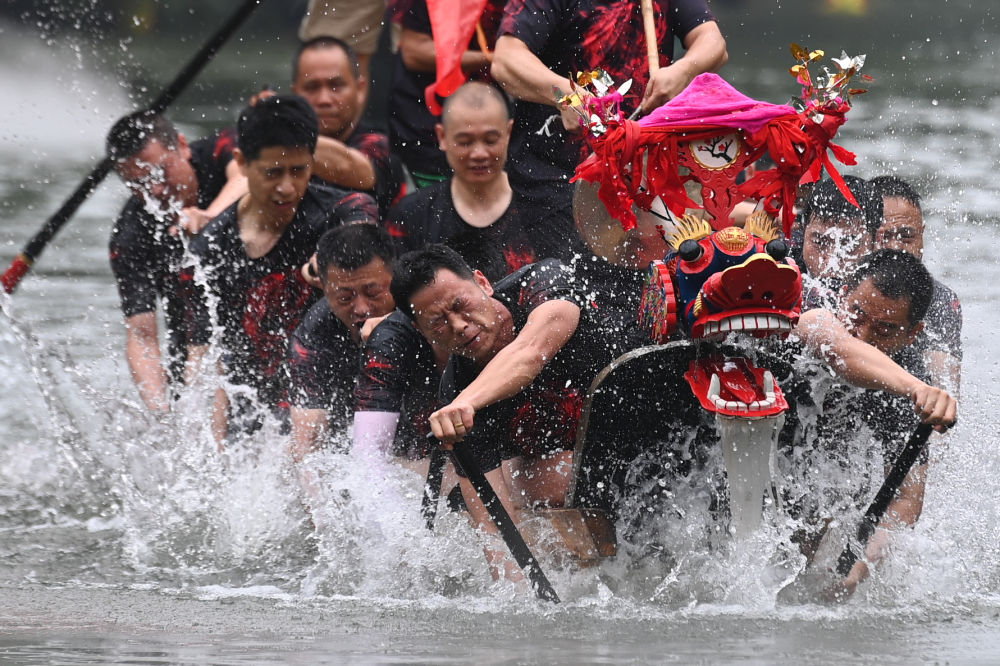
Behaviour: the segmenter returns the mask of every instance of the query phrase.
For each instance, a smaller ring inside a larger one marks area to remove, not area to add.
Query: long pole
[[[879,522],[925,446],[934,426],[928,424],[920,424],[904,445],[886,478],[857,528],[856,535],[859,549],[862,553]],[[837,572],[846,577],[859,557],[848,543],[838,557]]]
[[[526,572],[534,587],[537,596],[541,599],[558,603],[560,599],[524,540],[518,529],[466,445],[459,442],[453,445],[454,459],[472,484],[504,541],[519,566]]]
[[[113,167],[112,159],[104,157],[56,212],[29,241],[0,279],[5,293],[12,293],[48,244],[104,179]],[[210,38],[148,108],[151,113],[160,113],[166,109],[204,68],[222,46],[263,0],[245,0],[230,17]]]
[[[649,75],[650,79],[659,67],[658,44],[655,25],[655,18],[652,0],[641,0],[641,9],[647,52],[647,56],[649,67]]]

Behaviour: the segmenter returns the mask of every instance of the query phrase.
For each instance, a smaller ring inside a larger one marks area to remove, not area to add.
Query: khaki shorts
[[[383,20],[386,4],[385,0],[310,0],[308,9],[299,28],[299,37],[303,42],[321,36],[330,36],[338,38],[346,42],[360,55],[370,55],[375,52]]]

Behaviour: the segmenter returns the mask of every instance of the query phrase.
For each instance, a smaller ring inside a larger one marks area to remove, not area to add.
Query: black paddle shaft
[[[3,285],[6,292],[11,293],[26,272],[52,239],[84,203],[112,169],[114,163],[106,156],[90,173],[56,212],[29,241],[23,250],[3,276]],[[165,110],[196,77],[237,29],[264,0],[245,0],[230,17],[210,38],[148,108],[150,112],[159,113]]]
[[[447,453],[435,442],[430,454],[428,470],[421,507],[421,512],[426,522],[427,529],[433,531],[445,468],[447,461]]]
[[[922,423],[915,430],[903,447],[859,525],[856,533],[859,550],[863,551],[874,532],[876,527],[904,481],[907,475],[925,447],[933,428],[930,424]],[[847,576],[859,557],[848,544],[837,559],[837,572],[843,576]]]
[[[470,451],[465,445],[459,442],[454,445],[453,450],[454,460],[472,484],[518,565],[526,572],[534,587],[537,596],[543,600],[559,603],[560,599],[525,542],[522,536]]]

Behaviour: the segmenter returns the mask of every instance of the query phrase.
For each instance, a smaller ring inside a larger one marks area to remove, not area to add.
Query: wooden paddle
[[[659,66],[658,43],[656,33],[654,8],[653,10],[652,0],[641,0],[641,8],[649,68],[649,73],[650,79]]]
[[[11,294],[48,244],[104,179],[113,167],[113,161],[106,156],[90,173],[56,212],[31,239],[0,278],[5,292]],[[240,6],[191,59],[172,82],[148,108],[151,113],[160,113],[170,105],[201,71],[236,30],[264,0],[244,0]]]

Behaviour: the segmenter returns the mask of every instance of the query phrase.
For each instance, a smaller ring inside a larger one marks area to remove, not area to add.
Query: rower
[[[391,286],[397,303],[431,344],[451,353],[441,384],[441,397],[449,402],[429,417],[433,434],[448,448],[460,441],[475,458],[507,510],[518,523],[519,511],[531,506],[561,506],[570,478],[576,431],[584,395],[596,371],[610,361],[610,355],[595,336],[585,299],[571,286],[571,273],[558,261],[550,259],[526,266],[494,284],[479,271],[474,271],[456,252],[438,244],[400,257]],[[462,494],[475,526],[495,535],[497,531],[470,481],[461,479]],[[504,550],[488,547],[485,552],[493,575],[516,580],[522,576]]]
[[[291,95],[270,97],[242,111],[238,124],[238,147],[234,152],[235,160],[248,180],[248,193],[212,221],[188,246],[196,261],[182,273],[192,326],[189,342],[189,373],[197,373],[213,338],[213,325],[220,327],[220,365],[228,380],[216,393],[213,432],[220,444],[226,439],[231,421],[240,426],[233,430],[249,433],[260,427],[266,414],[287,404],[287,377],[283,363],[291,333],[318,296],[302,275],[302,266],[310,259],[323,232],[335,226],[352,223],[374,223],[377,215],[374,201],[366,195],[332,188],[310,182],[318,125],[315,112],[303,98]]]
[[[390,288],[395,257],[391,240],[385,231],[374,225],[359,224],[338,227],[325,233],[319,240],[316,260],[324,297],[311,307],[292,335],[287,358],[289,369],[293,459],[299,463],[305,455],[322,447],[330,431],[346,428],[353,409],[355,381],[358,369],[362,325],[370,318],[387,316],[395,307]]]
[[[377,201],[380,220],[396,200],[405,193],[405,183],[401,163],[390,152],[389,138],[383,133],[360,124],[368,95],[368,81],[362,74],[355,51],[341,39],[321,35],[302,44],[294,60],[291,91],[305,98],[319,117],[319,136],[315,153],[314,176],[337,187],[368,193]]]
[[[960,387],[961,376],[962,344],[961,338],[962,322],[961,304],[956,293],[938,279],[934,278],[933,296],[925,321],[925,326],[915,343],[922,351],[926,364],[935,384],[948,387],[957,392]],[[923,256],[925,226],[922,212],[920,195],[906,182],[896,176],[879,176],[870,181],[876,192],[882,196],[884,208],[884,221],[876,235],[875,245],[877,249],[889,248],[908,252],[921,260]]]
[[[420,249],[431,243],[447,243],[455,238],[457,244],[484,256],[493,247],[499,261],[491,261],[489,266],[474,262],[491,280],[499,279],[524,265],[561,254],[567,245],[566,238],[536,222],[542,217],[529,200],[510,185],[505,167],[512,124],[507,102],[499,90],[483,83],[471,82],[463,85],[445,101],[442,122],[436,125],[437,140],[453,172],[452,178],[419,190],[405,197],[390,210],[386,223],[400,253]],[[468,260],[467,253],[460,249],[459,253]]]
[[[178,283],[184,248],[177,230],[194,235],[213,217],[246,192],[246,180],[232,159],[236,133],[231,129],[190,143],[165,116],[141,111],[123,117],[111,128],[106,141],[106,154],[114,161],[115,169],[132,194],[115,223],[110,240],[111,267],[117,283],[121,308],[125,317],[127,361],[142,401],[152,412],[169,410],[168,385],[182,381],[186,349],[183,302]],[[168,356],[165,369],[161,355],[156,312],[159,301],[164,303]]]
[[[934,425],[940,433],[955,423],[957,407],[955,399],[944,390],[929,384],[919,355],[913,353],[912,342],[920,332],[931,294],[932,283],[929,275],[916,259],[900,252],[882,251],[865,259],[848,279],[844,306],[839,315],[820,307],[801,314],[795,335],[814,356],[823,360],[843,379],[857,387],[869,390],[858,403],[845,403],[829,391],[819,410],[826,412],[834,399],[838,406],[866,420],[885,453],[888,465],[917,420]],[[865,557],[875,563],[883,556],[888,536],[885,530],[915,522],[921,511],[926,463],[926,457],[906,478],[899,495],[880,524],[884,529],[869,541]],[[868,575],[867,565],[859,560],[841,586],[849,593]],[[841,447],[844,427],[834,425],[830,437],[837,437],[834,446]],[[916,420],[906,418],[915,413]]]
[[[912,375],[924,381],[929,380],[920,350],[914,343],[922,332],[934,288],[933,278],[915,256],[898,250],[881,250],[866,257],[846,283],[846,291],[840,316],[851,335],[879,349]],[[917,464],[911,469],[866,549],[866,557],[857,561],[844,583],[848,593],[867,577],[869,566],[883,559],[891,530],[914,525],[922,512],[928,457],[925,449]],[[887,399],[881,392],[869,391],[863,396],[861,412],[883,446],[887,470],[918,422],[906,398]]]

